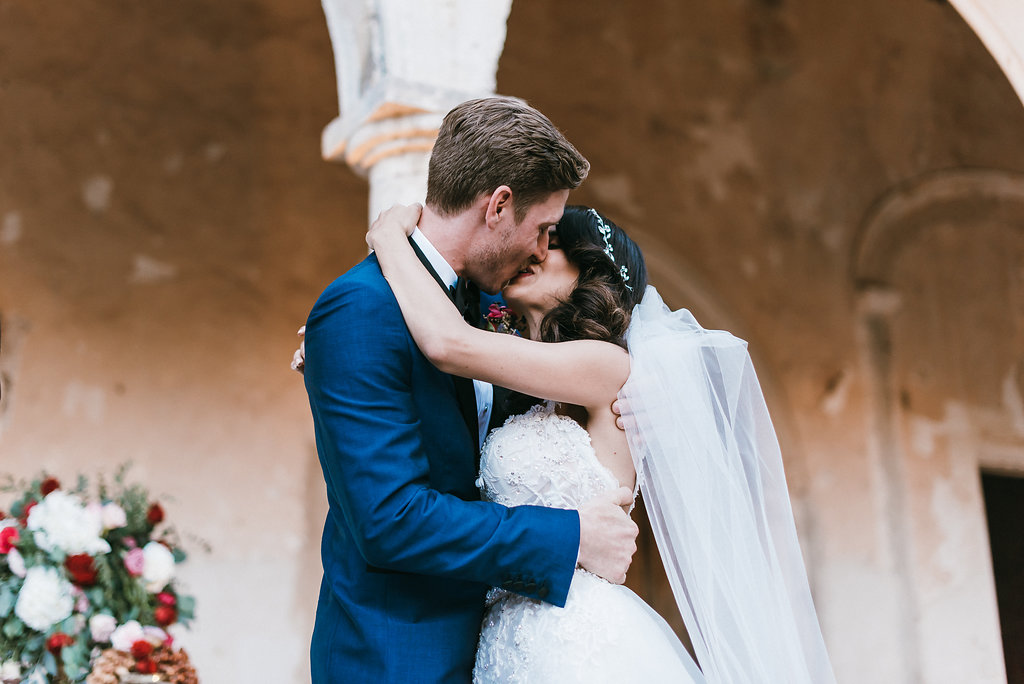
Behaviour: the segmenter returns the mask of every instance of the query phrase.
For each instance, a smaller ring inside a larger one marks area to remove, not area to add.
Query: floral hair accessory
[[[520,321],[518,316],[510,309],[506,306],[495,303],[491,303],[488,311],[486,315],[487,327],[489,331],[508,334],[520,335]]]
[[[612,230],[606,223],[595,209],[590,208],[589,212],[597,222],[599,231],[603,238],[605,246],[604,250],[606,254],[611,260],[614,266],[616,263],[613,247],[611,241]],[[626,264],[621,264],[619,270],[619,274],[622,279],[625,286],[629,291],[634,290],[629,283],[629,274]]]

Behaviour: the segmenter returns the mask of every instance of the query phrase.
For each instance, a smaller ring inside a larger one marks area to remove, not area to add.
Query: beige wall
[[[1024,109],[991,57],[952,7],[933,3],[819,2],[676,3],[665,0],[644,10],[608,3],[583,13],[575,3],[513,5],[498,90],[525,96],[550,115],[594,162],[591,177],[574,199],[601,206],[622,224],[655,239],[657,260],[681,273],[676,304],[691,306],[700,319],[729,326],[749,339],[762,379],[770,378],[769,400],[786,448],[788,470],[817,601],[839,681],[1001,682],[1001,656],[977,473],[985,447],[981,415],[1000,436],[997,450],[1014,469],[1024,471],[1024,433],[1014,427],[1014,399],[1020,395],[1021,330],[1021,213],[1017,204],[995,217],[989,206],[1013,201],[991,187],[1011,184],[1024,167]],[[879,207],[906,191],[951,175],[953,189],[924,192],[923,208],[892,219],[895,240],[877,248],[898,260],[881,289],[861,281],[855,263]],[[891,328],[892,349],[868,333],[872,313],[882,316]],[[955,432],[946,411],[966,417]]]
[[[497,90],[525,97],[551,116],[593,162],[592,177],[573,200],[600,206],[649,247],[657,283],[709,325],[724,325],[749,339],[780,432],[815,593],[840,681],[928,681],[1000,681],[998,642],[976,478],[979,462],[1024,469],[1024,439],[1012,419],[1023,350],[1021,222],[1012,190],[987,200],[984,188],[1013,182],[1024,169],[1024,111],[999,69],[957,13],[942,4],[806,0],[715,3],[520,2],[513,4]],[[319,132],[338,113],[331,50],[319,4],[265,0],[243,4],[83,2],[60,7],[0,0],[0,320],[3,326],[0,470],[26,476],[42,468],[67,476],[133,460],[138,478],[177,499],[167,506],[178,526],[210,541],[214,551],[194,554],[185,573],[200,602],[197,627],[186,641],[208,681],[307,681],[306,649],[315,599],[323,495],[302,384],[287,367],[297,328],[322,287],[362,255],[367,185],[346,169],[319,161]],[[922,186],[924,209],[885,214],[896,240],[875,238],[879,209]],[[859,255],[875,245],[892,258],[865,280]],[[952,174],[956,190],[934,190],[929,182]],[[633,582],[646,581],[642,558]]]
[[[186,639],[207,682],[280,682],[308,680],[306,651],[319,579],[318,545],[323,495],[301,379],[288,368],[297,329],[320,289],[360,255],[366,210],[365,184],[344,169],[319,159],[319,131],[336,111],[331,48],[317,3],[93,2],[51,4],[0,2],[0,305],[3,327],[4,413],[0,420],[0,470],[27,476],[42,468],[67,477],[132,460],[135,475],[157,492],[174,496],[167,510],[180,529],[208,540],[214,551],[194,554],[185,568],[187,584],[198,596],[196,632]]]

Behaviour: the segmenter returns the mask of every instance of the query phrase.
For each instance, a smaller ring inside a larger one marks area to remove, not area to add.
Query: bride
[[[550,233],[548,258],[520,272],[501,291],[523,335],[497,335],[469,326],[419,262],[407,238],[419,220],[419,206],[390,208],[373,224],[367,236],[420,350],[442,371],[509,387],[512,417],[489,435],[482,449],[479,487],[483,497],[504,504],[574,508],[598,492],[622,486],[642,490],[668,577],[696,654],[696,664],[662,618],[633,593],[577,568],[564,609],[498,588],[489,593],[474,670],[474,682],[703,682],[741,684],[834,682],[802,563],[777,442],[744,342],[727,333],[702,329],[687,311],[670,312],[648,281],[641,250],[623,231],[594,209],[570,206]],[[626,431],[618,430],[611,404],[618,398]],[[508,315],[497,309],[491,315],[498,328],[508,327]]]

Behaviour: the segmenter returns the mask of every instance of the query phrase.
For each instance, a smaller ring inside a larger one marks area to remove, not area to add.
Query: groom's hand
[[[616,417],[615,421],[617,428],[621,430],[625,430],[625,427],[622,416],[621,406],[617,398],[611,405],[611,409],[613,413]]]
[[[622,509],[633,504],[633,493],[625,487],[598,495],[579,508],[580,526],[580,547],[578,561],[583,568],[615,584],[623,584],[636,547],[635,540],[640,530]]]

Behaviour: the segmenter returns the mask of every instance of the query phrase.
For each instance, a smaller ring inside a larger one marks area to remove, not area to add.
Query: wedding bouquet
[[[194,599],[180,594],[175,583],[176,565],[186,559],[173,529],[165,523],[163,508],[139,485],[125,485],[125,467],[120,468],[111,487],[101,480],[93,493],[86,478],[80,476],[74,489],[65,489],[55,477],[41,477],[30,483],[7,482],[0,491],[15,495],[7,514],[0,510],[0,682],[82,682],[89,674],[92,660],[108,649],[131,654],[129,670],[147,675],[159,671],[152,653],[173,650],[167,628],[178,623],[187,625],[193,617]]]

